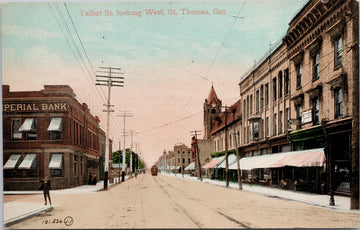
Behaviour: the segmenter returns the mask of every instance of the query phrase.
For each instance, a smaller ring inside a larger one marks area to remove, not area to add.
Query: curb
[[[39,215],[39,214],[53,210],[54,209],[51,205],[51,207],[42,208],[37,210],[35,210],[17,217],[12,218],[8,220],[4,221],[4,226],[6,227],[17,223],[35,216]]]

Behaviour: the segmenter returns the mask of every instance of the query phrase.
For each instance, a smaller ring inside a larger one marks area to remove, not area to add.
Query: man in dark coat
[[[51,206],[51,200],[49,190],[50,192],[51,187],[50,182],[52,181],[48,180],[47,181],[45,180],[40,180],[40,181],[42,184],[39,189],[39,190],[43,190],[44,197],[45,201],[45,205],[47,205],[47,197]]]

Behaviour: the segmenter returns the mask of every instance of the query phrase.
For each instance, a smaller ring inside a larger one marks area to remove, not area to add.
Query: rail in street
[[[358,213],[345,213],[321,208],[292,201],[268,197],[245,191],[241,191],[208,184],[163,175],[153,176],[149,174],[141,174],[124,182],[113,186],[109,190],[89,193],[52,193],[52,200],[55,207],[52,211],[32,218],[10,226],[11,229],[32,228],[40,229],[57,228],[159,228],[237,228],[241,229],[260,228],[358,228],[360,224]],[[35,202],[42,202],[43,197],[39,194],[28,198]],[[70,217],[72,221],[70,226],[52,220],[63,220]],[[22,202],[28,200],[23,197]]]

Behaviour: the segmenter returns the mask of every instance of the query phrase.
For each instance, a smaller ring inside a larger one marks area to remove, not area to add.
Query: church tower
[[[204,118],[204,139],[211,139],[211,133],[212,123],[215,118],[221,113],[221,108],[222,104],[221,100],[219,100],[217,96],[213,86],[212,86],[209,94],[207,98],[204,103],[203,107],[204,111],[203,110]]]

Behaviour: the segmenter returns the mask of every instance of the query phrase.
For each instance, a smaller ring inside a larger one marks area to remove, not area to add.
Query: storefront
[[[269,173],[264,177],[258,180],[259,184],[274,186],[286,189],[310,191],[313,192],[321,192],[321,186],[324,182],[321,177],[315,176],[325,171],[326,165],[326,159],[323,147],[318,149],[315,149],[299,151],[295,151],[271,154],[251,157],[245,157],[240,160],[240,168],[242,171],[244,182],[251,171],[257,171],[262,170]],[[317,173],[310,173],[312,172],[319,172]]]

